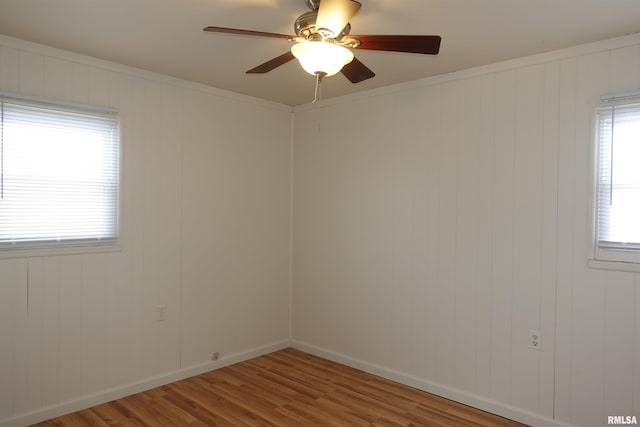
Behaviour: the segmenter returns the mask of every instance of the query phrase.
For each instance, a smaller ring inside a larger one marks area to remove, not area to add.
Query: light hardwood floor
[[[523,426],[518,423],[484,412],[354,369],[292,349],[287,349],[190,378],[37,424],[36,426],[229,426]]]

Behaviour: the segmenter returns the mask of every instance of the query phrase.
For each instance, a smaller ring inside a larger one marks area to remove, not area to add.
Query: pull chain
[[[321,100],[321,84],[322,80],[326,75],[327,74],[322,72],[318,72],[314,75],[316,75],[316,82],[314,99],[312,103],[316,103]]]

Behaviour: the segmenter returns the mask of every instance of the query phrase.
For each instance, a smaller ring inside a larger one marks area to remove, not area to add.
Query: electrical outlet
[[[167,317],[167,309],[166,305],[157,305],[156,308],[156,321],[165,321]]]
[[[213,354],[212,352],[211,360],[215,361],[219,359],[219,352],[214,352]]]
[[[540,331],[536,330],[530,330],[529,345],[530,348],[536,350],[540,350],[541,348],[541,336]]]

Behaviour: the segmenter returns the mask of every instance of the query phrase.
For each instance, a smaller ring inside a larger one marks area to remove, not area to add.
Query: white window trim
[[[608,107],[636,102],[640,102],[640,91],[627,92],[604,96],[600,100],[600,102],[592,106],[592,127],[589,178],[589,206],[588,231],[589,241],[588,264],[589,268],[620,271],[640,272],[640,250],[627,250],[616,248],[602,248],[598,246],[597,221],[597,189],[599,169],[598,162],[599,149],[598,110],[604,107]]]
[[[0,259],[10,259],[35,257],[58,256],[91,254],[121,252],[123,239],[122,232],[122,204],[123,200],[122,193],[123,162],[122,119],[119,118],[118,160],[119,164],[118,171],[118,194],[117,202],[118,206],[117,213],[117,223],[116,238],[105,243],[84,241],[67,243],[63,245],[57,245],[53,244],[31,247],[27,245],[23,246],[0,249]],[[53,106],[107,115],[119,115],[118,110],[110,107],[95,106],[26,95],[12,92],[0,91],[0,96],[45,104],[49,104]]]

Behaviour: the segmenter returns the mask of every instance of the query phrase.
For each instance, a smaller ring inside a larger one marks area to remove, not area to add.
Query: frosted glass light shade
[[[290,50],[299,61],[302,67],[310,74],[315,75],[318,73],[324,73],[329,77],[339,72],[344,66],[352,61],[354,56],[350,50],[344,47],[329,42],[313,41],[296,43]]]

